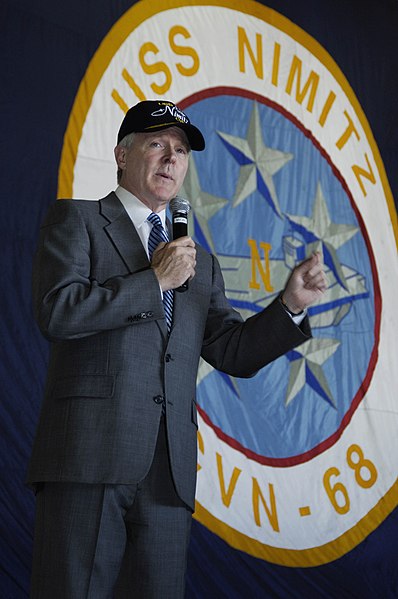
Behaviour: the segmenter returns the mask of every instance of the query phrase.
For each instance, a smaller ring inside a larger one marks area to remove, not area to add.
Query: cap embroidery
[[[179,109],[175,106],[173,106],[167,105],[151,113],[151,116],[158,117],[164,116],[167,112],[170,112],[171,116],[175,119],[183,123],[189,123],[189,120],[185,114]]]

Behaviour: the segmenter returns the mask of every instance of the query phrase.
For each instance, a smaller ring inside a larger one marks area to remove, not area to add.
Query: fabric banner
[[[386,598],[398,596],[398,580],[395,567],[398,490],[397,313],[398,277],[397,242],[397,132],[395,28],[398,24],[397,3],[385,1],[367,11],[360,3],[309,2],[299,9],[292,0],[266,2],[163,0],[119,3],[118,9],[108,0],[94,5],[85,1],[55,8],[51,2],[5,4],[3,24],[4,68],[2,162],[7,165],[3,196],[3,257],[6,279],[1,312],[3,394],[0,407],[2,458],[0,560],[2,597],[28,597],[34,505],[34,497],[23,481],[42,396],[48,349],[33,320],[30,291],[30,270],[40,221],[55,197],[98,199],[115,187],[116,172],[113,154],[118,127],[128,107],[140,100],[167,98],[185,110],[206,137],[206,152],[194,154],[181,194],[191,202],[190,234],[220,261],[230,302],[246,318],[268,305],[277,296],[295,265],[316,250],[322,253],[330,287],[321,302],[308,310],[314,338],[248,379],[234,379],[200,363],[197,388],[199,418],[196,510],[189,559],[187,597]]]

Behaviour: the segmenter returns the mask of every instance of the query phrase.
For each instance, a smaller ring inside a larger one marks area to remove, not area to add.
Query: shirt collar
[[[123,205],[133,223],[137,229],[141,227],[151,213],[152,211],[134,195],[119,185],[114,192]],[[158,213],[157,213],[161,220],[164,228],[166,227],[166,211],[165,209]]]

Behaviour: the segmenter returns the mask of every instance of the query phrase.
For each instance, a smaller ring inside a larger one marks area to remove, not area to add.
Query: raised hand
[[[325,275],[320,253],[318,251],[295,268],[289,278],[285,288],[282,294],[282,301],[292,313],[298,313],[319,300],[327,288],[327,280]]]

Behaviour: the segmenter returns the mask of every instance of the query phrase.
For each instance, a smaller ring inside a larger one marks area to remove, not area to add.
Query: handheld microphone
[[[191,207],[189,201],[179,196],[175,196],[171,201],[169,206],[172,214],[172,221],[173,239],[177,239],[184,236],[188,235],[188,213]],[[187,291],[188,287],[188,279],[184,284],[177,288],[176,291],[181,292]]]

